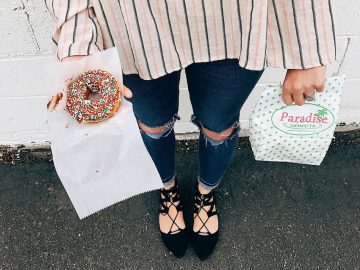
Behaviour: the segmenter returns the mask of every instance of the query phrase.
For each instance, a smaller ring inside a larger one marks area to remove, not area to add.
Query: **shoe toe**
[[[192,235],[192,244],[195,252],[200,260],[203,261],[207,259],[212,253],[218,241],[219,232],[217,231],[216,233],[209,235],[200,235],[193,232]]]
[[[180,258],[184,256],[189,242],[189,239],[188,234],[186,230],[181,230],[180,232],[173,234],[166,234],[161,232],[162,239],[165,245],[176,257]]]

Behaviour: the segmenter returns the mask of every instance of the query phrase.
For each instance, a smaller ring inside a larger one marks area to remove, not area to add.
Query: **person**
[[[56,24],[53,36],[53,50],[60,61],[74,61],[111,47],[117,46],[123,70],[124,95],[132,104],[143,141],[158,170],[164,185],[160,192],[159,228],[164,243],[175,256],[183,257],[190,239],[198,257],[202,260],[207,259],[213,251],[219,238],[219,217],[217,212],[215,190],[220,183],[236,148],[238,138],[240,109],[262,75],[266,67],[283,68],[287,70],[283,85],[283,99],[286,104],[302,105],[307,97],[324,88],[327,64],[336,61],[336,44],[333,12],[330,0],[196,0],[46,0],[46,5]],[[185,71],[193,113],[190,120],[199,128],[199,168],[194,190],[193,228],[189,229],[185,224],[177,174],[175,168],[175,143],[174,124],[180,118],[178,114],[180,73]]]

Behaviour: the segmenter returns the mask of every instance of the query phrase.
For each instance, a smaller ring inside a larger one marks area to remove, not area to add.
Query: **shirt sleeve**
[[[46,5],[49,12],[56,24],[54,32],[52,36],[53,46],[53,51],[57,56],[60,61],[66,57],[79,55],[83,56],[92,54],[103,50],[103,41],[100,27],[96,18],[91,0],[80,0],[76,1],[70,0],[45,0]]]
[[[267,29],[266,66],[271,67],[276,67],[288,69],[305,69],[319,66],[323,66],[336,61],[336,39],[333,12],[331,0],[269,0],[268,10]]]

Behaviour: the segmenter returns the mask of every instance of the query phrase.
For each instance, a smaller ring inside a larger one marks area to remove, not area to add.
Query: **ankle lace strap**
[[[217,214],[217,210],[214,209],[215,207],[216,200],[215,193],[214,189],[209,192],[210,193],[204,194],[203,194],[199,192],[197,184],[196,185],[194,199],[194,205],[193,212],[195,215],[194,220],[197,216],[203,225],[200,228],[197,232],[198,233],[200,232],[202,228],[206,228],[207,232],[206,234],[211,234],[209,230],[206,225],[206,224],[210,217],[211,217]],[[204,222],[200,217],[199,214],[201,210],[204,210],[207,214],[207,218]],[[204,206],[210,206],[209,210],[207,212],[204,208]]]
[[[176,178],[175,179],[175,186],[169,189],[161,188],[160,192],[162,196],[160,196],[160,213],[165,216],[169,213],[169,209],[173,206],[176,208],[177,212],[175,217],[174,218],[168,217],[172,220],[172,224],[170,228],[170,232],[174,233],[181,230],[180,227],[175,221],[179,213],[179,212],[183,210],[182,202],[180,198],[180,192],[178,184]],[[171,231],[174,225],[178,228],[174,231]],[[175,203],[177,203],[178,202],[177,206]]]

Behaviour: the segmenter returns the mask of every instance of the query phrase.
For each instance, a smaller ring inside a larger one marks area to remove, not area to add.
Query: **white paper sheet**
[[[62,92],[64,96],[57,106],[55,111],[48,111],[48,120],[53,158],[55,167],[58,175],[80,219],[84,218],[98,211],[135,195],[163,187],[160,176],[142,140],[133,111],[131,102],[123,99],[119,110],[114,116],[107,120],[96,124],[79,124],[65,112],[66,98],[66,79],[74,77],[87,70],[100,68],[112,73],[122,84],[122,74],[120,62],[116,48],[112,48],[87,57],[79,61],[58,63],[57,61],[48,66],[48,74],[49,96]]]

